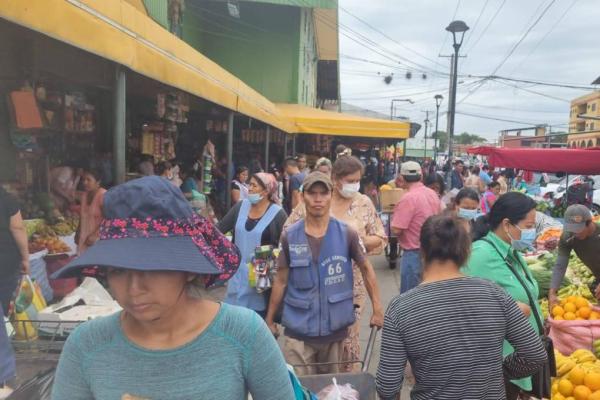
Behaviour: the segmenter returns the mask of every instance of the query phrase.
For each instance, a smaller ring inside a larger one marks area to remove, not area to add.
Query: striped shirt
[[[540,339],[513,299],[500,287],[490,282],[477,278],[464,277],[423,284],[393,299],[386,312],[382,336],[380,364],[377,373],[377,390],[382,399],[396,399],[402,385],[406,361],[410,362],[417,382],[411,393],[412,400],[425,399],[463,399],[505,399],[504,375],[511,379],[528,376],[538,370],[547,357]],[[502,351],[504,338],[517,350],[503,360]]]

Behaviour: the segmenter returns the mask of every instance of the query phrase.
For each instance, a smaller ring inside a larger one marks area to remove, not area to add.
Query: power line
[[[476,29],[479,23],[481,18],[485,11],[489,3],[489,0],[486,0],[474,24],[472,29],[471,30],[471,35],[468,36],[466,41],[465,44],[465,48],[467,43],[468,44],[469,41]]]
[[[397,40],[391,37],[384,32],[376,28],[361,18],[353,14],[344,8],[340,6],[340,9],[344,12],[361,22],[372,30],[378,33],[387,39],[396,44],[400,46],[414,54],[432,63],[445,68],[445,66],[432,59],[425,56],[418,52],[403,44]]]
[[[438,54],[441,53],[446,44],[447,41],[450,34],[450,32],[446,32],[445,37],[444,35],[444,40],[438,52]],[[452,21],[454,21],[455,20],[458,13],[459,7],[460,9],[461,0],[458,0],[457,3],[453,16],[451,20]]]
[[[502,61],[494,70],[491,75],[494,75],[506,62],[512,55],[533,29],[540,21],[556,1],[557,0],[552,0],[546,7],[535,21],[530,26],[522,36],[517,42],[511,49]]]
[[[544,123],[527,121],[514,120],[509,117],[504,118],[472,113],[457,111],[456,110],[456,114],[477,118],[489,120],[493,120],[497,121],[515,123],[530,125],[539,125],[560,126],[558,125],[553,125]]]
[[[534,85],[556,87],[573,89],[584,90],[595,90],[595,87],[591,86],[583,85],[579,85],[563,83],[557,83],[538,81],[533,80],[525,79],[512,78],[494,75],[486,76],[470,75],[470,77],[485,79],[494,80],[499,80],[516,82],[533,84]]]
[[[370,50],[375,53],[399,64],[403,64],[409,68],[420,69],[424,72],[442,74],[445,72],[438,71],[422,65],[411,60],[399,54],[392,51],[353,29],[343,24],[339,23],[340,33],[356,43]],[[335,28],[335,21],[324,16],[320,15],[316,15],[316,18],[331,28]],[[350,33],[355,37],[350,37]],[[403,62],[397,61],[402,60]]]
[[[529,34],[532,30],[539,22],[547,12],[550,8],[557,0],[552,0],[546,7],[534,22],[529,27],[511,49],[490,75],[491,76],[495,75],[498,71],[506,62],[512,55]],[[459,101],[458,100],[457,105],[461,103],[471,96],[478,90],[482,87],[486,80],[483,80],[479,86],[475,88]]]
[[[565,102],[570,103],[571,101],[567,99],[557,97],[540,92],[535,91],[514,85],[506,82],[500,81],[495,81],[497,82],[507,86],[513,87],[513,88],[524,91],[530,93],[556,100]]]
[[[521,67],[526,60],[535,52],[540,45],[554,30],[562,21],[573,7],[574,7],[578,0],[573,0],[571,4],[567,8],[557,21],[553,25],[548,31],[536,44],[528,54],[523,59],[520,64],[519,64],[510,72],[511,76],[517,69]]]
[[[502,2],[484,29],[475,42],[471,46],[467,51],[467,53],[470,53],[473,49],[479,42],[484,35],[485,35],[492,24],[500,12],[503,8],[507,0],[503,0]]]
[[[505,107],[491,104],[489,105],[485,105],[465,102],[460,105],[463,106],[474,107],[487,109],[492,110],[505,110],[514,112],[531,113],[559,114],[564,114],[568,111],[560,111],[540,110],[516,109],[513,107]]]

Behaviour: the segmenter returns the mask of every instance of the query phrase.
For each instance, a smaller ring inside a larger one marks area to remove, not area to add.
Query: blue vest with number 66
[[[282,322],[283,326],[296,334],[309,337],[320,337],[327,336],[346,328],[355,322],[353,295],[353,272],[346,224],[331,217],[325,237],[322,241],[317,263],[313,263],[313,258],[305,230],[304,220],[299,221],[288,228],[287,233],[290,259],[288,283],[283,305]]]

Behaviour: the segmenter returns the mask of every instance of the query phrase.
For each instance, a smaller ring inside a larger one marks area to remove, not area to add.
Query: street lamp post
[[[464,21],[457,20],[450,23],[446,29],[447,31],[452,33],[453,37],[453,46],[454,50],[453,65],[453,71],[452,84],[449,98],[448,117],[448,160],[452,162],[454,127],[455,120],[456,102],[457,80],[457,73],[459,54],[459,50],[463,42],[465,33],[469,28]]]
[[[434,149],[434,161],[437,161],[438,141],[439,129],[438,131],[439,113],[439,109],[443,100],[443,96],[439,94],[438,94],[434,96],[434,97],[436,104],[436,123],[435,128]]]

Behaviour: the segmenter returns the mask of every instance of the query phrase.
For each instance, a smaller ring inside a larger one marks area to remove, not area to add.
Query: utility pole
[[[425,111],[421,111],[426,113],[426,117],[424,122],[425,126],[424,145],[424,159],[428,158],[427,157],[427,145],[428,131],[428,127],[430,122],[428,116],[429,118],[429,112],[431,112],[427,110]]]

